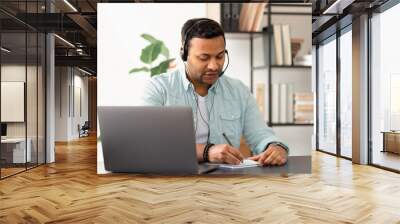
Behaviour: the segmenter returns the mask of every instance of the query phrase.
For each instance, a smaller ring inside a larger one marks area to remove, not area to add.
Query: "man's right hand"
[[[216,144],[209,149],[209,157],[208,157],[210,162],[221,163],[236,164],[236,165],[243,161],[243,156],[238,149],[231,146],[227,144]]]

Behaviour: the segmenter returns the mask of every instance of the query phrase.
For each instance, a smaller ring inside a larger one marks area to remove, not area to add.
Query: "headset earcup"
[[[184,58],[185,54],[184,56],[184,51],[183,47],[181,47],[180,52],[180,56],[183,61],[186,61],[185,56]]]

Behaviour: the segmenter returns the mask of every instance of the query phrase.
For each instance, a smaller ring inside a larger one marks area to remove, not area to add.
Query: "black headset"
[[[180,53],[181,59],[185,62],[187,61],[188,53],[188,40],[189,36],[194,29],[194,28],[199,26],[199,25],[204,23],[204,24],[208,23],[213,22],[213,20],[205,18],[201,18],[196,21],[186,30],[184,35],[183,36],[182,45]],[[210,135],[210,127],[209,122],[206,121],[201,112],[202,111],[199,111],[201,119],[205,122],[208,128],[207,144],[209,143]],[[194,94],[195,99],[197,108],[196,111],[196,123],[195,131],[197,134],[197,124],[198,120],[197,113],[199,107],[198,100],[197,96]],[[227,50],[226,49],[224,53],[227,55],[227,64],[225,68],[219,75],[219,77],[221,77],[229,66],[229,55]],[[214,96],[212,102],[212,103],[210,111],[208,111],[209,116],[210,116],[212,109],[213,111],[214,103]],[[225,38],[224,36],[224,41],[226,45],[226,42]]]
[[[214,22],[213,20],[205,18],[200,18],[202,19],[199,19],[195,22],[185,31],[185,35],[183,36],[182,45],[180,53],[180,55],[183,61],[185,62],[187,61],[188,53],[188,41],[187,41],[189,36],[196,26],[197,27],[201,25],[199,24],[204,24],[212,22]],[[227,64],[225,68],[219,75],[219,77],[221,77],[229,66],[229,57],[228,50],[225,49],[225,52],[224,52],[227,56]],[[224,36],[224,41],[226,45],[226,42],[225,38]]]

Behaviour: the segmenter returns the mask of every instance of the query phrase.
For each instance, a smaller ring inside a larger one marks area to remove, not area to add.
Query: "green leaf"
[[[158,66],[151,68],[151,76],[153,76],[167,72],[168,66],[169,68],[169,63],[174,60],[176,59],[174,58],[170,59],[168,59],[160,63]]]
[[[163,42],[161,50],[161,54],[165,56],[167,58],[169,58],[169,50],[164,44]]]
[[[156,59],[161,52],[161,48],[163,44],[161,42],[157,42],[149,45],[143,49],[142,50],[140,58],[143,63],[150,64]]]
[[[153,37],[152,35],[148,34],[142,34],[141,37],[145,39],[151,43],[154,44],[158,42],[160,42],[162,44],[161,49],[161,54],[165,56],[167,58],[169,58],[169,50],[162,41],[159,40]]]
[[[149,68],[145,67],[142,67],[138,68],[134,68],[129,71],[129,75],[130,74],[143,71],[148,72],[149,70]]]
[[[151,35],[149,34],[145,34],[145,33],[141,35],[141,37],[153,44],[157,42],[163,42],[155,38]]]

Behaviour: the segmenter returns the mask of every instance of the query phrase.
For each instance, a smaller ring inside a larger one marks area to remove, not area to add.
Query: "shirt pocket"
[[[182,96],[177,96],[173,94],[168,94],[167,97],[167,101],[166,105],[171,106],[189,106],[185,100],[186,99]]]
[[[232,144],[236,146],[240,140],[241,126],[240,121],[241,123],[240,116],[240,112],[234,112],[224,113],[220,115],[221,121],[221,127],[222,133],[225,133],[228,137]]]

